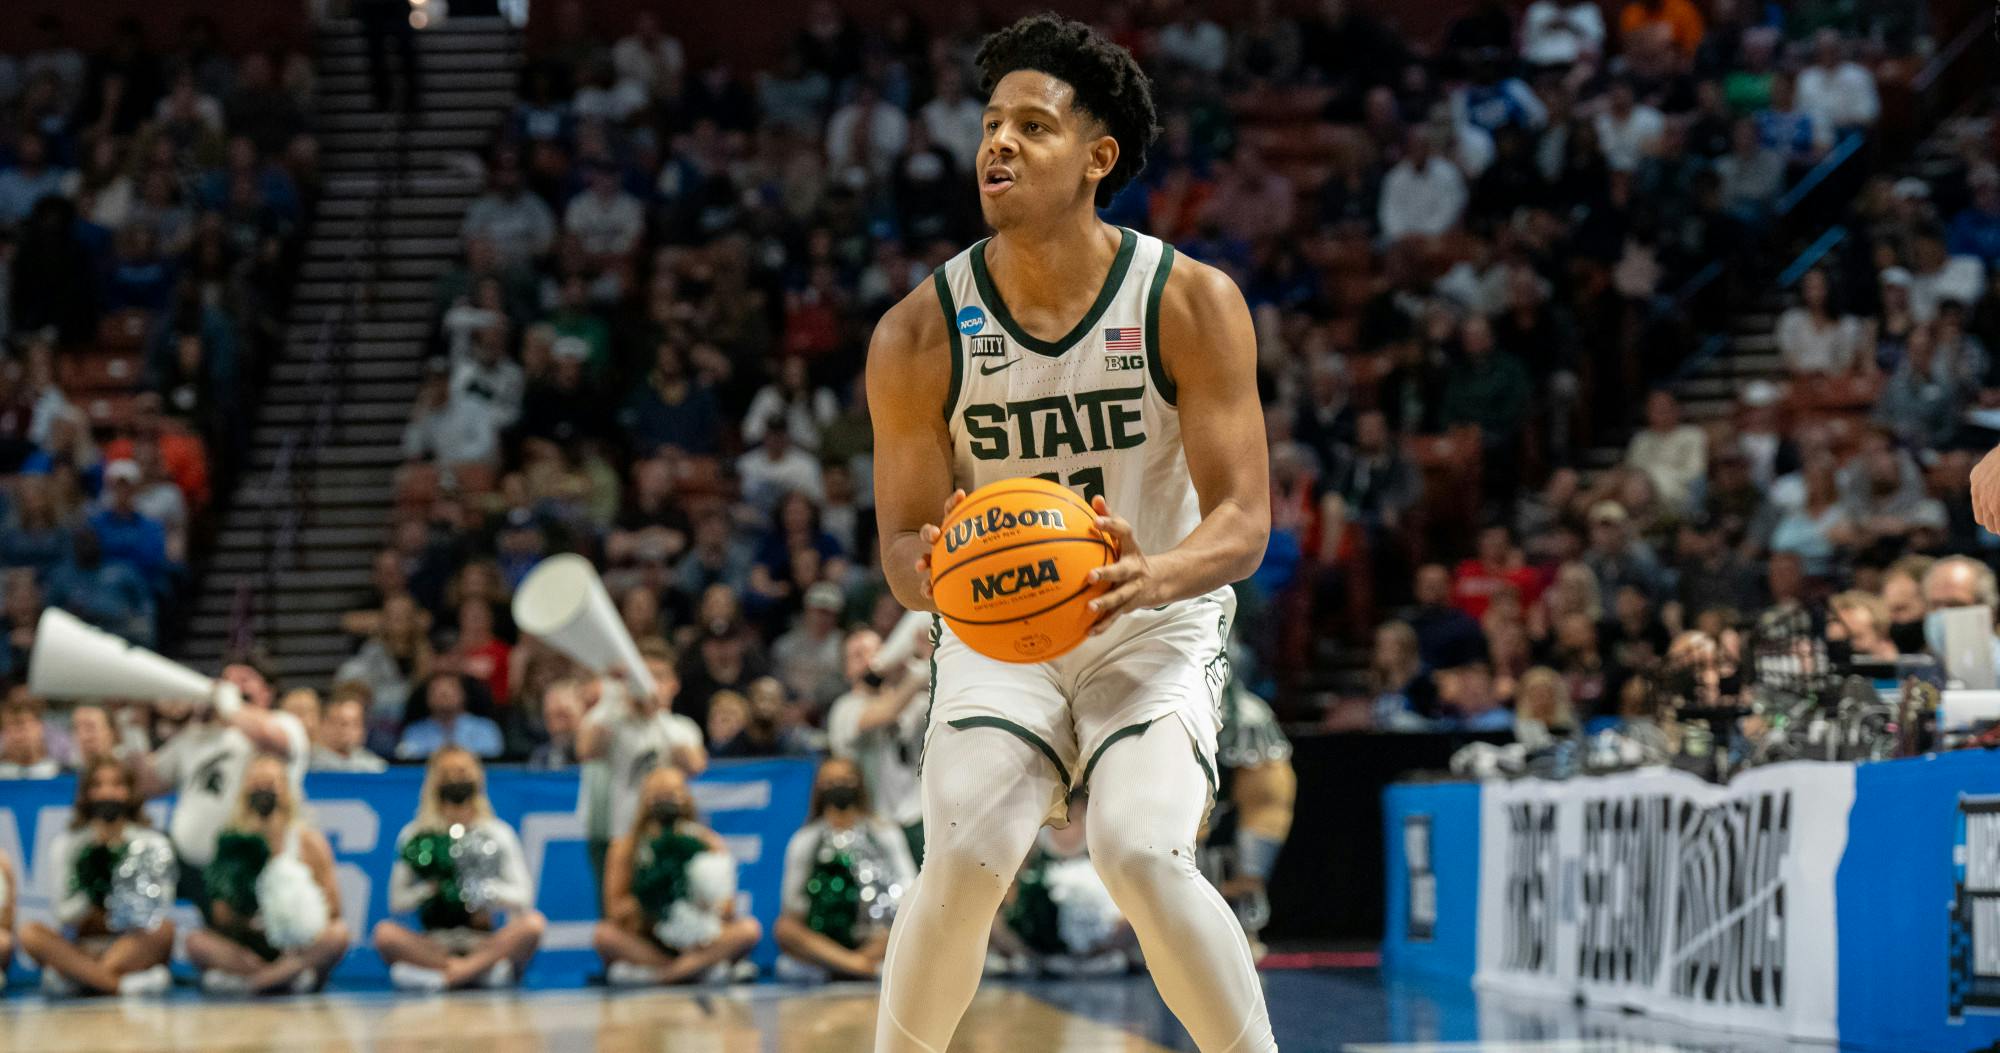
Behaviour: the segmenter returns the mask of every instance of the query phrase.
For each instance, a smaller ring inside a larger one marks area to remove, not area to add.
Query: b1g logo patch
[[[1135,354],[1113,354],[1105,356],[1105,371],[1127,371],[1140,370],[1144,368],[1144,361],[1143,356]]]

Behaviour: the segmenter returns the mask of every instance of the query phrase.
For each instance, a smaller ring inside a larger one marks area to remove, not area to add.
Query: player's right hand
[[[1972,507],[1977,523],[1988,531],[2000,533],[2000,446],[1985,456],[1973,470],[1970,482]]]
[[[923,543],[923,548],[914,566],[920,575],[920,587],[922,595],[928,599],[932,596],[931,552],[941,534],[941,528],[935,524],[925,524],[919,531],[920,539]],[[948,519],[952,510],[965,498],[966,493],[962,488],[956,490],[946,499],[940,521]]]

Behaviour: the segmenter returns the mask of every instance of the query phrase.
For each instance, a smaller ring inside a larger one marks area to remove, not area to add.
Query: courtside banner
[[[1580,997],[1590,1004],[1633,1009],[1705,1026],[1831,1041],[1839,1035],[1835,883],[1855,795],[1855,768],[1848,764],[1796,763],[1754,769],[1719,787],[1674,770],[1559,781],[1489,782],[1480,791],[1477,984],[1482,994]]]
[[[497,814],[518,832],[537,891],[537,906],[550,921],[541,952],[529,969],[539,982],[577,982],[602,967],[590,949],[590,931],[598,916],[597,892],[591,877],[580,810],[578,771],[538,773],[495,767],[487,771],[487,792]],[[345,918],[357,941],[334,975],[339,979],[386,979],[386,966],[366,944],[373,923],[388,915],[387,893],[397,834],[413,816],[424,770],[409,766],[378,774],[314,773],[306,776],[306,795],[315,821],[332,845]],[[804,821],[815,765],[806,759],[718,762],[692,785],[702,818],[728,842],[738,861],[741,902],[764,926],[765,937],[752,958],[767,968],[777,955],[771,932],[776,919],[786,842]],[[55,886],[53,842],[69,822],[76,784],[72,775],[46,780],[0,782],[0,854],[11,861],[19,878],[18,921],[52,921],[48,891]],[[177,905],[175,922],[185,932],[200,923],[192,905]],[[156,828],[164,829],[170,801],[154,801],[147,808]]]

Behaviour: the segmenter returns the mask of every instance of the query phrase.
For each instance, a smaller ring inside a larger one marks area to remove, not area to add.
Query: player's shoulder
[[[1242,309],[1245,301],[1236,283],[1225,271],[1176,251],[1167,280],[1161,291],[1161,314],[1163,322],[1196,320],[1235,308]]]

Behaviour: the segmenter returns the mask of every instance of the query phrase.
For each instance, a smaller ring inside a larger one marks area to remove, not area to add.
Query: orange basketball
[[[952,510],[931,553],[933,600],[956,636],[977,652],[1001,661],[1029,663],[1053,659],[1081,643],[1096,618],[1087,601],[1106,590],[1104,584],[1086,585],[1088,571],[1116,561],[1115,544],[1096,527],[1094,510],[1075,492],[1051,481],[1027,477],[999,481],[975,490]]]

